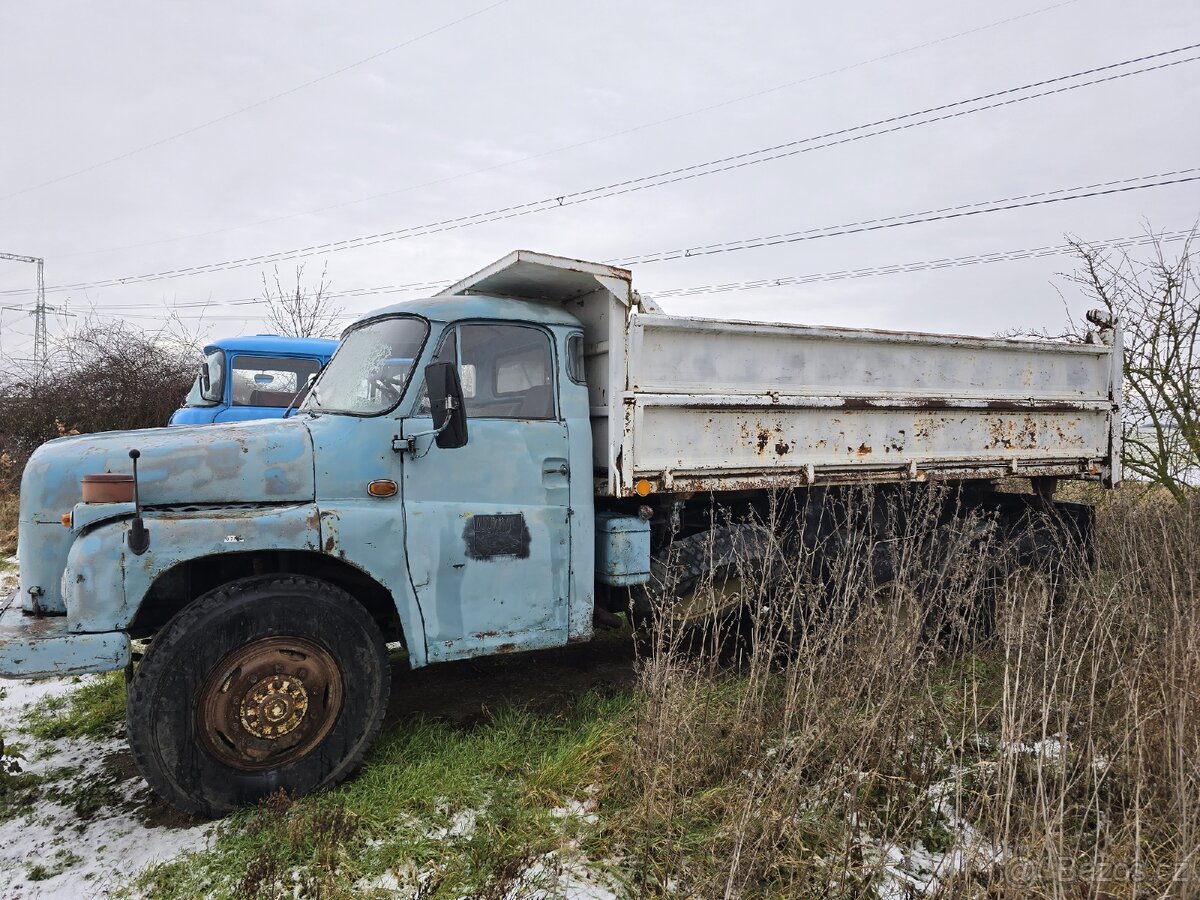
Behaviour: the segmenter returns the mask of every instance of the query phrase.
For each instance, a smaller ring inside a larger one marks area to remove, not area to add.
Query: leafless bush
[[[199,342],[171,321],[155,331],[146,331],[127,323],[89,318],[73,331],[53,341],[46,367],[0,374],[0,488],[15,488],[25,461],[42,442],[66,435],[111,430],[163,426],[185,396],[197,370]]]
[[[641,663],[641,703],[636,742],[628,750],[630,820],[617,824],[650,895],[674,888],[692,896],[1090,896],[1138,896],[1195,893],[1200,839],[1200,711],[1200,514],[1172,503],[1109,503],[1099,525],[1100,566],[1093,570],[1079,551],[1059,555],[1057,571],[1037,571],[1022,562],[1021,544],[1041,539],[1037,520],[1012,530],[971,512],[946,523],[935,491],[902,495],[869,515],[844,502],[827,511],[839,525],[820,541],[797,539],[782,516],[765,524],[782,552],[755,556],[703,586],[714,601],[732,580],[750,610],[737,645],[714,639],[715,628],[671,624],[672,597],[660,595],[661,626]]]

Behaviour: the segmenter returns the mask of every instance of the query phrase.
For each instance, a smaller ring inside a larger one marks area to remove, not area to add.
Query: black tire
[[[157,633],[128,686],[128,738],[136,765],[151,787],[169,803],[189,813],[213,817],[256,802],[281,788],[295,797],[339,782],[356,769],[379,732],[391,691],[384,638],[368,612],[343,590],[314,578],[272,575],[241,579],[210,592],[183,609]],[[295,743],[283,751],[272,748]]]

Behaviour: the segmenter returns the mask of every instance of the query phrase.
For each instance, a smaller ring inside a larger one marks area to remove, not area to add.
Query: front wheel
[[[156,636],[129,684],[128,738],[137,766],[151,787],[172,805],[194,814],[217,816],[258,800],[281,788],[295,796],[338,783],[357,766],[380,729],[389,694],[389,675],[384,640],[370,615],[347,593],[325,582],[298,576],[261,576],[237,581],[206,594],[180,612]]]

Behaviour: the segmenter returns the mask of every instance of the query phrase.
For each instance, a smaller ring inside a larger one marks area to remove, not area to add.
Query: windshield
[[[201,370],[185,398],[184,407],[203,407],[216,405],[223,399],[224,389],[224,353],[220,350],[215,350],[206,355]]]
[[[323,370],[302,408],[310,412],[347,413],[357,415],[376,415],[394,408],[403,395],[428,332],[426,321],[409,315],[378,320],[355,329],[347,334],[330,363]]]

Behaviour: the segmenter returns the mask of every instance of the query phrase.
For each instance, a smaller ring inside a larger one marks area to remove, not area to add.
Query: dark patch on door
[[[531,536],[523,514],[476,515],[470,518],[464,527],[463,538],[468,557],[474,560],[490,560],[504,557],[526,559],[530,554]]]

